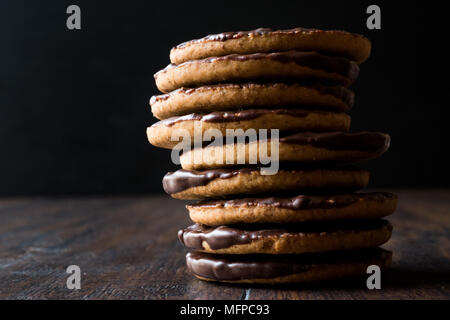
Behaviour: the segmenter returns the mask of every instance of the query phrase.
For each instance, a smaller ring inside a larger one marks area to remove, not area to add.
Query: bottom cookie
[[[315,282],[367,275],[366,271],[368,266],[376,265],[383,269],[389,268],[392,261],[392,253],[380,248],[340,252],[277,256],[257,256],[251,255],[241,256],[217,255],[198,252],[189,252],[186,256],[187,268],[200,280],[234,283],[251,283],[270,284],[293,283],[304,283]]]

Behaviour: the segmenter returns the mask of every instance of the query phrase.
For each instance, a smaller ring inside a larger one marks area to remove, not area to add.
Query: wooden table
[[[184,262],[184,250],[178,242],[176,233],[179,228],[190,224],[183,202],[162,195],[158,196],[86,198],[28,199],[0,199],[0,299],[9,299],[253,299],[450,299],[450,191],[440,190],[425,191],[397,191],[400,197],[399,209],[390,219],[394,226],[394,237],[385,247],[394,251],[394,261],[391,271],[382,275],[382,290],[367,290],[364,279],[326,284],[279,287],[221,285],[197,280],[187,272]],[[69,290],[66,286],[67,275],[66,268],[70,265],[78,265],[82,269],[81,290]]]

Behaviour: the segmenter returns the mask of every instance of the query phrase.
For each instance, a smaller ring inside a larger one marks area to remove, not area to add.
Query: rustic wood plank
[[[182,202],[162,197],[62,199],[53,200],[45,199],[5,200],[0,203],[0,214],[2,218],[0,231],[0,298],[37,299],[64,299],[68,298],[85,299],[203,299],[211,298],[226,299],[240,299],[243,289],[226,286],[212,286],[196,280],[188,273],[184,266],[184,251],[177,239],[176,233],[179,228],[187,225],[189,221]],[[72,264],[79,265],[83,274],[81,290],[71,291],[66,288],[66,267]]]
[[[183,202],[170,199],[165,196],[131,197],[32,199],[0,199],[0,299],[267,299],[449,299],[450,271],[450,191],[440,190],[425,191],[399,191],[400,201],[398,211],[390,219],[394,226],[393,239],[385,247],[394,251],[393,269],[382,277],[383,290],[371,291],[365,289],[365,279],[316,285],[274,287],[254,286],[233,286],[202,282],[195,279],[187,271],[184,264],[184,251],[177,241],[176,233],[179,228],[190,224]],[[66,267],[72,264],[80,265],[82,272],[82,290],[73,291],[66,289]]]

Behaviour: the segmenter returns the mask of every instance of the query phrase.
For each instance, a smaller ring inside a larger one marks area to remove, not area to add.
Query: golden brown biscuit
[[[370,132],[349,133],[341,132],[315,133],[305,132],[280,138],[278,145],[278,158],[280,162],[292,161],[306,163],[318,162],[347,163],[371,159],[381,156],[390,146],[390,136],[384,133]],[[275,157],[276,153],[272,154],[272,141],[267,139],[254,141],[247,143],[232,143],[216,146],[209,146],[202,148],[195,148],[183,153],[180,157],[180,162],[183,169],[190,170],[198,170],[248,164],[265,164]]]
[[[333,168],[293,169],[282,169],[273,175],[263,175],[259,168],[221,169],[198,171],[179,170],[175,172],[170,172],[163,177],[163,186],[165,191],[174,198],[183,199],[192,199],[223,198],[227,196],[243,194],[247,195],[254,194],[270,193],[292,191],[312,191],[320,189],[331,190],[339,190],[344,191],[361,189],[368,185],[369,177],[369,172],[364,170],[353,167],[337,167]]]
[[[395,211],[398,199],[396,195],[384,192],[375,192],[373,193],[358,193],[331,195],[301,195],[294,197],[247,198],[227,200],[214,200],[204,201],[186,206],[193,221],[197,223],[213,226],[241,223],[249,224],[256,223],[298,223],[308,221],[323,221],[353,219],[367,219],[380,218],[391,214]]]
[[[361,249],[375,247],[388,241],[392,233],[392,226],[387,220],[376,220],[325,222],[311,224],[305,223],[298,225],[269,226],[251,225],[240,227],[221,226],[213,227],[196,224],[178,231],[178,236],[180,241],[187,249],[217,254],[296,254]]]
[[[327,56],[314,52],[286,51],[288,52],[258,53],[246,55],[231,55],[188,61],[178,65],[170,65],[154,75],[158,89],[165,93],[169,92],[181,87],[188,87],[231,82],[246,82],[254,80],[273,81],[297,80],[327,84],[348,86],[355,81],[359,73],[359,68],[356,63],[345,58]]]
[[[333,280],[344,278],[366,276],[367,267],[371,265],[377,265],[383,270],[390,267],[392,260],[392,253],[379,248],[339,252],[316,253],[310,254],[274,256],[270,255],[252,255],[248,256],[242,255],[216,255],[199,252],[189,252],[186,256],[187,267],[196,277],[202,280],[235,283],[257,283],[264,284],[299,283],[304,283]]]
[[[246,83],[242,84],[225,84],[205,86],[194,88],[181,88],[166,94],[154,96],[150,99],[151,108],[154,116],[159,119],[165,119],[170,117],[193,113],[208,113],[214,111],[222,111],[242,109],[267,108],[281,107],[281,108],[302,106],[326,109],[337,111],[347,111],[353,106],[354,100],[354,93],[345,87],[337,86],[309,85],[274,83],[263,84],[251,83]]]
[[[242,129],[244,132],[250,129],[258,130],[261,129],[278,129],[282,132],[315,131],[315,132],[328,131],[348,131],[350,124],[350,116],[344,113],[340,113],[323,111],[313,111],[298,109],[276,109],[272,110],[266,109],[249,110],[224,112],[215,112],[207,114],[191,114],[184,116],[171,118],[157,122],[147,129],[147,136],[150,143],[158,147],[171,149],[180,143],[179,138],[184,137],[187,132],[191,141],[191,145],[194,145],[194,133],[197,140],[201,141],[205,133],[211,130],[218,130],[224,137],[229,129],[233,130]]]
[[[203,38],[186,42],[179,45],[173,48],[170,53],[171,62],[175,64],[179,64],[189,60],[200,59],[213,56],[219,56],[231,54],[247,54],[251,53],[296,50],[303,51],[316,51],[338,56],[343,56],[360,63],[366,60],[370,54],[371,44],[367,38],[361,35],[337,30],[323,30],[299,28],[284,30],[274,30],[266,28],[260,28],[255,30],[236,32],[226,32],[219,34],[209,35]]]

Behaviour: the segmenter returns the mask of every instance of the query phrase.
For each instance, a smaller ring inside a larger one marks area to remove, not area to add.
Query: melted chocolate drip
[[[313,112],[302,109],[276,109],[272,110],[266,109],[250,109],[238,111],[213,112],[206,114],[202,114],[194,113],[182,116],[169,118],[155,123],[151,126],[160,126],[158,125],[172,126],[179,122],[188,121],[201,121],[213,123],[219,123],[243,121],[255,119],[263,115],[272,114],[280,114],[289,115],[295,117],[305,117]],[[319,113],[326,114],[326,111],[314,111],[314,113]]]
[[[199,186],[207,185],[211,181],[215,179],[227,179],[237,175],[241,173],[247,173],[253,170],[260,170],[257,168],[242,168],[240,169],[215,169],[202,171],[188,170],[181,169],[174,172],[170,172],[165,175],[163,179],[163,187],[167,194],[172,194],[177,193],[192,187]]]
[[[280,138],[280,143],[287,143],[305,145],[310,145],[323,148],[330,150],[351,150],[367,152],[380,153],[385,151],[389,148],[390,138],[387,134],[375,132],[368,132],[350,133],[340,132],[312,133],[306,132],[292,135],[286,137]]]
[[[285,52],[263,53],[246,54],[248,55],[233,54],[221,57],[214,57],[203,59],[207,62],[221,60],[228,60],[241,61],[265,59],[271,59],[283,63],[288,63],[293,62],[301,66],[305,66],[314,69],[318,69],[340,74],[346,76],[352,81],[356,80],[359,74],[359,68],[357,64],[349,59],[338,57],[332,57],[320,54],[316,52],[287,51]]]

